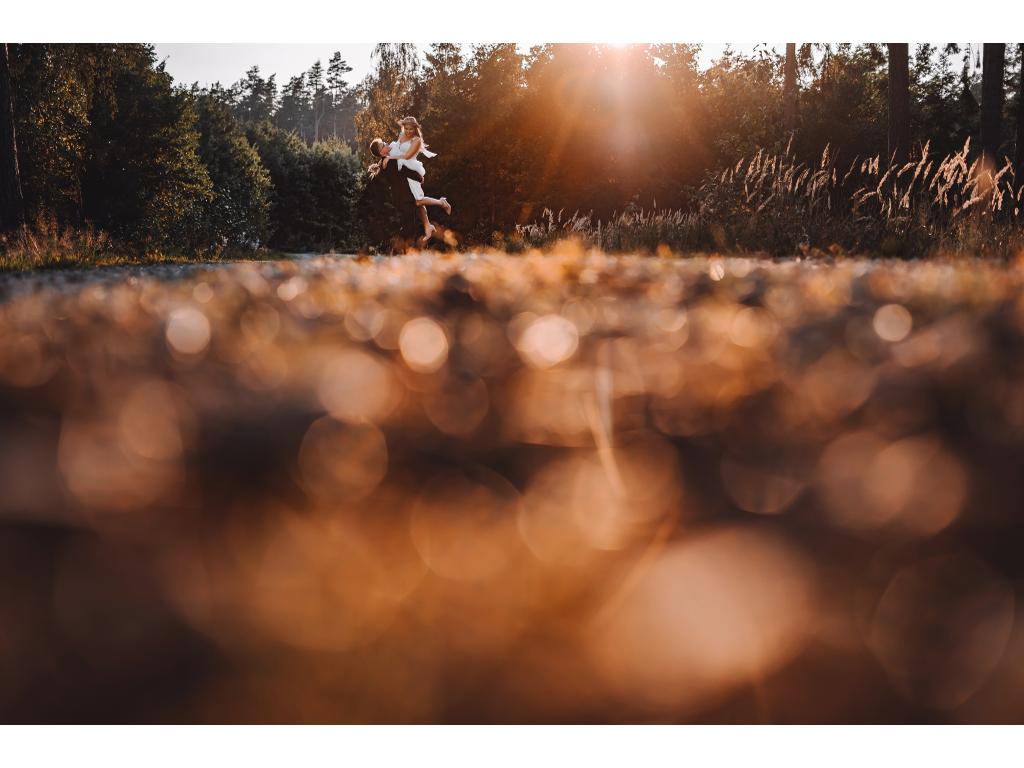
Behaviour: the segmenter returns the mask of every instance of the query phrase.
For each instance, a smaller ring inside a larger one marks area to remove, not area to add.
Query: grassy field
[[[843,160],[826,147],[817,163],[802,162],[787,151],[776,153],[764,148],[707,178],[693,193],[692,203],[686,210],[657,209],[643,210],[633,206],[602,221],[582,212],[545,210],[536,222],[518,227],[504,243],[508,248],[541,247],[571,237],[586,246],[617,253],[656,252],[667,248],[676,252],[712,251],[736,254],[766,253],[774,257],[865,256],[893,258],[982,258],[1001,261],[1014,260],[1024,249],[1021,226],[1024,191],[1009,160],[999,169],[971,156],[969,140],[959,151],[940,158],[932,156],[925,144],[920,156],[901,166],[889,166],[881,156]]]
[[[488,252],[365,259],[343,257],[0,276],[0,714],[4,721],[445,721],[958,722],[1018,720],[1024,704],[1024,623],[1020,617],[1024,424],[1024,268],[972,259],[927,262],[614,256],[568,244],[544,254]]]
[[[42,219],[16,233],[0,235],[0,273],[20,273],[38,270],[92,270],[98,267],[211,263],[244,260],[268,260],[285,258],[286,254],[266,248],[252,249],[222,248],[199,253],[193,252],[146,251],[112,239],[106,233],[90,228],[62,227],[51,221]]]

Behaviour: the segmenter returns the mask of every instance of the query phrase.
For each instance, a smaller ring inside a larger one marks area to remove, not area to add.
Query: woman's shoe
[[[452,207],[448,201],[446,197],[440,197],[440,201],[445,210],[448,215],[451,215]]]

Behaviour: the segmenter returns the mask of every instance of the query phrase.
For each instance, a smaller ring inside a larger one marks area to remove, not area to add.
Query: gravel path
[[[264,260],[237,260],[233,261],[165,263],[108,266],[94,268],[33,270],[29,271],[0,273],[0,302],[30,292],[44,290],[75,290],[87,284],[129,282],[134,279],[147,278],[158,280],[178,280],[187,278],[206,271],[228,268],[238,264],[258,264],[271,265],[277,262]],[[346,254],[325,255],[312,253],[287,254],[287,260],[299,262],[316,259],[351,259],[354,255]]]

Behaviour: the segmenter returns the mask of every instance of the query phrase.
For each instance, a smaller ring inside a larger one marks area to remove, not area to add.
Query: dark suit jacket
[[[424,177],[413,169],[406,167],[399,169],[397,160],[392,159],[379,174],[377,178],[385,178],[390,186],[395,186],[403,179],[411,179],[423,183]],[[409,194],[411,197],[411,192],[408,188],[408,184],[401,184]]]
[[[368,181],[364,189],[360,205],[363,224],[370,241],[380,248],[394,247],[395,242],[412,242],[421,234],[419,215],[407,179],[423,182],[423,176],[408,168],[399,169],[396,161],[392,159],[377,176]]]
[[[406,235],[406,220],[410,221],[410,225],[414,231],[418,226],[419,220],[414,198],[407,182],[407,178],[423,183],[423,176],[410,168],[398,168],[398,162],[392,159],[378,175],[378,178],[387,184],[391,195],[392,203],[401,213],[403,218],[401,234]]]

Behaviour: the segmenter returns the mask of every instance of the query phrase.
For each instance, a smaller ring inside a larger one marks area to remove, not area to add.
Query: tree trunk
[[[24,205],[17,154],[17,146],[13,110],[13,96],[10,77],[8,48],[6,43],[0,43],[0,229],[12,229],[23,226],[25,222]]]
[[[796,127],[797,105],[797,86],[796,82],[797,68],[795,43],[786,43],[786,49],[784,73],[783,108],[783,126],[787,135],[791,135]]]
[[[909,157],[910,139],[909,78],[909,47],[907,43],[888,44],[888,70],[889,74],[888,89],[889,110],[888,121],[888,157],[896,164],[903,165]]]
[[[981,148],[987,161],[994,165],[999,166],[999,151],[1001,143],[1002,115],[1004,100],[1004,85],[1005,43],[985,43],[983,49],[982,93],[981,114]]]
[[[1020,64],[1017,100],[1015,154],[1015,179],[1018,186],[1024,185],[1024,43],[1018,43],[1018,49]]]

